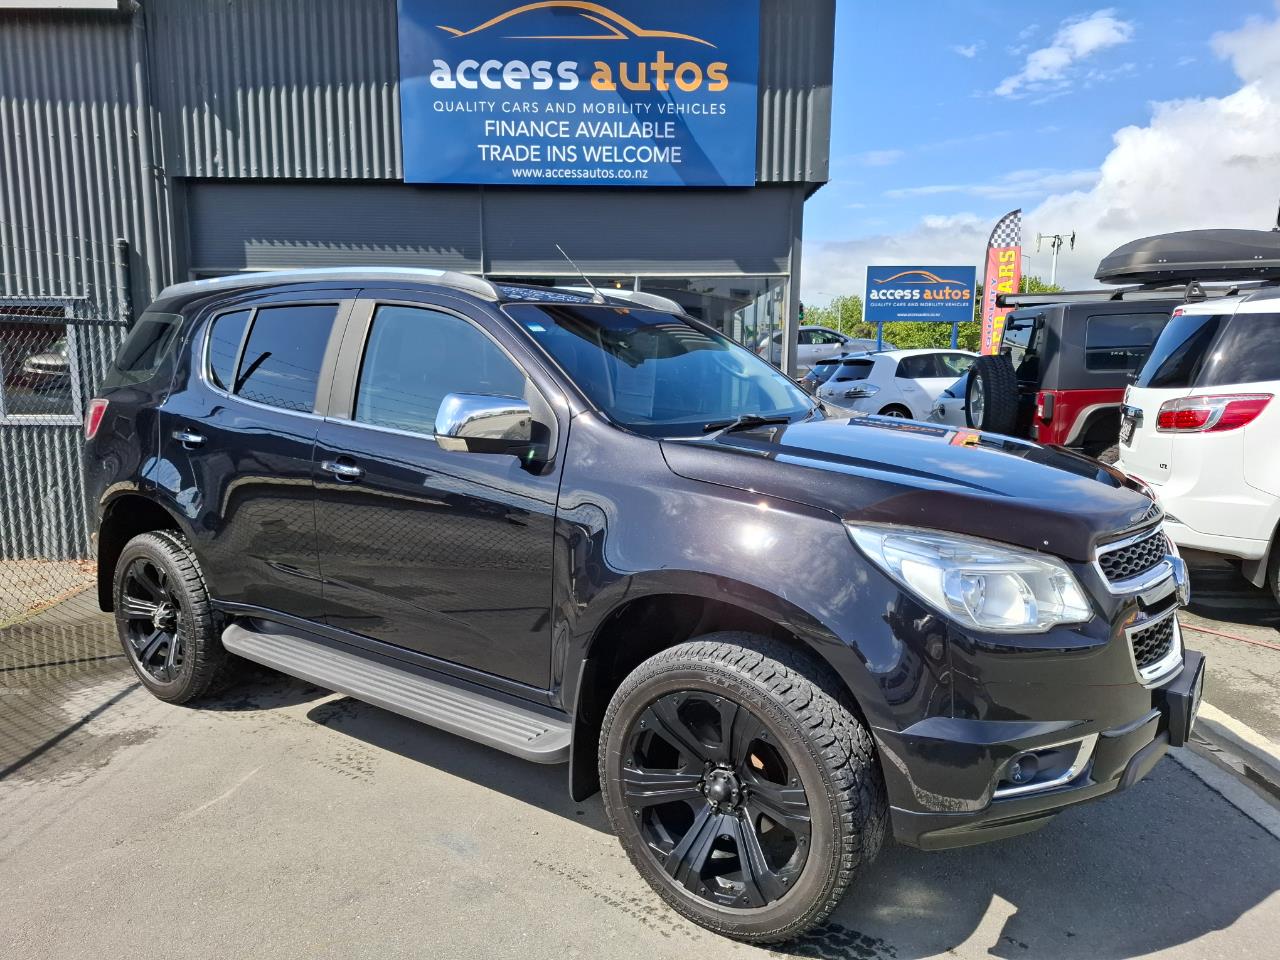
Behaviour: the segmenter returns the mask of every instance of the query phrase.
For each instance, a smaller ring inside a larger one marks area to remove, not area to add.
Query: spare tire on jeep
[[[970,427],[987,432],[1010,434],[1016,430],[1019,399],[1017,378],[1009,354],[1001,354],[979,356],[970,369],[966,392],[966,420]]]

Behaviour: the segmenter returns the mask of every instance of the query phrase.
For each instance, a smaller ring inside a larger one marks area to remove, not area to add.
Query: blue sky
[[[993,221],[1014,206],[1032,210],[1051,198],[1094,190],[1121,128],[1151,126],[1156,104],[1190,99],[1216,103],[1242,89],[1241,71],[1213,36],[1234,31],[1241,45],[1264,43],[1278,16],[1274,0],[1230,0],[1226,3],[1148,0],[1105,7],[1053,2],[855,2],[838,3],[833,108],[831,181],[806,203],[804,299],[820,304],[841,292],[858,292],[857,271],[831,270],[831,250],[846,249],[851,257],[875,256],[874,238],[909,234],[922,223]],[[1034,231],[1090,231],[1091,222],[1047,223],[1051,202],[1023,245],[1037,273],[1047,273],[1047,265],[1034,262]],[[925,229],[917,256],[924,262],[946,252]],[[1068,276],[1088,276],[1098,260],[1068,266]],[[899,254],[916,254],[908,242],[883,245]],[[947,262],[977,262],[961,250]],[[1148,158],[1154,175],[1163,161],[1154,154]],[[1063,213],[1089,218],[1067,205]],[[1271,192],[1280,196],[1280,178]]]

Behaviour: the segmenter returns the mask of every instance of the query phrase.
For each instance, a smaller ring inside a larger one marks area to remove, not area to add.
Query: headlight
[[[845,523],[852,540],[878,567],[926,604],[966,626],[985,631],[1026,633],[1046,631],[1055,625],[1088,621],[1092,615],[1090,605],[1071,570],[1058,559],[982,540],[925,530]]]

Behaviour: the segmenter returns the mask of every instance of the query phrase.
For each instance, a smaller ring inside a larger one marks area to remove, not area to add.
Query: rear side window
[[[1195,385],[1200,386],[1222,386],[1280,380],[1280,349],[1276,346],[1280,338],[1280,313],[1238,313],[1233,316],[1213,348]]]
[[[1144,388],[1188,388],[1193,386],[1208,356],[1209,349],[1226,318],[1222,315],[1182,314],[1173,317],[1163,329],[1136,381],[1136,386]]]
[[[319,373],[337,309],[335,304],[297,305],[259,308],[256,312],[236,377],[234,393],[242,398],[292,411],[310,412],[314,409]]]
[[[150,380],[159,373],[166,363],[181,327],[182,318],[175,314],[147,311],[142,314],[130,332],[118,353],[112,367],[103,379],[102,387],[107,389],[143,383]]]
[[[520,398],[525,396],[525,377],[520,370],[493,341],[470,323],[458,317],[423,308],[387,305],[377,307],[363,358],[356,396],[355,421],[429,435],[434,434],[436,414],[446,394],[461,393]]]
[[[837,382],[847,382],[868,379],[874,367],[874,361],[869,359],[844,361],[841,365],[839,372],[833,379]]]
[[[935,355],[938,368],[937,375],[941,377],[958,377],[966,373],[973,364],[975,358],[965,354],[953,353]]]
[[[902,358],[899,363],[895,376],[899,378],[912,379],[918,379],[933,378],[937,376],[936,355],[930,354],[926,354]]]
[[[245,330],[252,312],[248,309],[220,315],[214,319],[210,332],[208,346],[208,366],[210,378],[214,385],[229,392],[234,392],[234,372]]]
[[[1152,346],[1169,319],[1165,313],[1145,313],[1141,314],[1106,314],[1087,317],[1085,333],[1085,366],[1087,370],[1104,371],[1139,370],[1150,353]]]

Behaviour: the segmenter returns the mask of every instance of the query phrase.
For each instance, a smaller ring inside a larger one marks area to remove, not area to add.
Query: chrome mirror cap
[[[435,423],[435,434],[438,445],[445,450],[460,452],[504,453],[520,454],[532,444],[533,418],[529,403],[519,398],[453,393],[445,397],[438,410]]]

